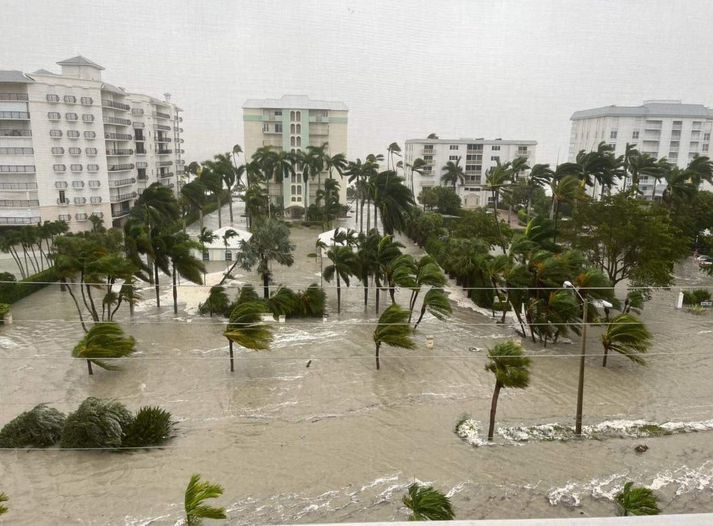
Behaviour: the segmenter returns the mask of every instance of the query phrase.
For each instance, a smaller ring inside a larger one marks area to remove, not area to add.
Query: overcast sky
[[[201,160],[243,142],[241,104],[248,98],[278,97],[285,93],[306,94],[313,98],[344,101],[349,107],[349,157],[384,151],[387,144],[436,132],[441,137],[476,137],[537,140],[537,162],[566,161],[569,136],[569,118],[575,110],[612,104],[635,105],[646,99],[676,99],[713,106],[713,0],[482,0],[414,1],[358,0],[351,2],[306,1],[168,0],[0,0],[0,69],[20,69],[27,72],[42,68],[59,71],[54,62],[80,54],[104,66],[103,79],[131,90],[158,96],[168,91],[184,110],[185,147],[188,160]]]

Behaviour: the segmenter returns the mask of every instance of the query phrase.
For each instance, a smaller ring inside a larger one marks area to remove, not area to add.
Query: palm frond
[[[262,322],[262,314],[269,312],[263,302],[255,302],[238,303],[232,311],[226,328],[223,335],[228,339],[241,346],[253,350],[269,350],[273,337],[271,326]]]
[[[121,328],[117,323],[96,323],[72,350],[72,356],[76,358],[80,358],[89,360],[101,367],[108,370],[119,370],[118,366],[102,361],[104,359],[113,359],[125,357],[135,352],[135,342],[134,338],[130,336],[126,336]]]
[[[647,352],[651,344],[652,336],[644,324],[636,317],[630,314],[620,314],[611,320],[607,326],[606,331],[601,337],[603,345],[606,351],[615,351],[625,356],[634,362],[641,365],[645,365],[645,360],[641,355]]]
[[[420,521],[429,520],[436,521],[453,520],[455,516],[450,500],[445,494],[431,486],[423,486],[413,482],[408,488],[408,493],[403,498],[402,502],[412,513],[408,521]]]
[[[222,496],[224,490],[221,485],[199,480],[201,479],[200,474],[193,474],[185,491],[184,502],[184,508],[186,516],[186,522],[187,526],[198,526],[202,524],[202,519],[226,519],[226,513],[224,507],[216,507],[204,504],[204,501]]]
[[[377,344],[384,344],[390,346],[409,349],[415,348],[415,344],[411,337],[411,333],[408,322],[409,312],[396,304],[391,304],[381,315],[373,335],[374,342]]]
[[[615,499],[617,504],[619,515],[627,516],[632,515],[636,516],[651,515],[658,515],[661,511],[658,505],[658,499],[651,488],[639,487],[634,487],[632,482],[627,482],[621,492],[616,495]]]
[[[529,384],[529,376],[531,359],[525,355],[522,346],[518,343],[514,341],[509,341],[498,344],[488,351],[488,362],[486,365],[486,370],[494,373],[496,380],[502,387],[509,388],[526,388]]]

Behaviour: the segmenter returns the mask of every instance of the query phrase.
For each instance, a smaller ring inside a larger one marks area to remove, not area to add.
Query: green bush
[[[298,295],[292,290],[286,287],[280,287],[266,302],[269,309],[275,318],[283,315],[289,318],[298,316],[300,305]]]
[[[116,448],[121,446],[126,432],[133,421],[133,416],[125,406],[119,402],[108,400],[102,400],[89,396],[79,407],[76,411],[67,417],[63,431],[60,446],[64,448]]]
[[[52,446],[59,441],[65,422],[65,415],[59,411],[44,404],[39,404],[29,411],[24,412],[6,424],[0,431],[0,447],[7,448],[17,448],[32,447],[39,448]]]
[[[125,436],[122,445],[128,447],[138,447],[155,446],[160,445],[170,438],[173,426],[171,413],[158,407],[145,406],[139,409],[135,417],[126,430]]]
[[[12,304],[47,286],[47,282],[59,282],[59,277],[54,268],[50,268],[15,283],[4,283],[0,282],[0,303]],[[4,273],[5,276],[12,276],[13,279],[7,279],[0,275],[0,281],[13,281],[15,277],[8,273]]]
[[[324,315],[326,303],[326,292],[316,284],[312,284],[304,291],[299,291],[297,294],[299,305],[299,317],[321,317]]]
[[[692,290],[683,292],[683,301],[684,305],[699,305],[702,301],[711,301],[711,294],[708,290],[704,289],[696,289]]]
[[[217,314],[228,317],[230,313],[231,303],[225,291],[225,288],[221,286],[213,286],[210,290],[209,295],[205,302],[199,304],[198,311],[202,315],[207,314],[211,315]]]
[[[0,303],[0,324],[4,323],[3,322],[2,317],[9,313],[10,311],[10,305],[5,303]]]

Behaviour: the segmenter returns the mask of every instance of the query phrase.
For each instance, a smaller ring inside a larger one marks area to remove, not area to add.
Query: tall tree
[[[117,323],[106,322],[93,326],[74,348],[71,355],[75,358],[86,359],[89,375],[93,375],[92,362],[105,370],[119,370],[118,366],[106,361],[125,357],[135,352],[135,341],[133,337],[126,336]]]
[[[461,158],[459,155],[455,162],[449,160],[443,168],[442,167],[441,183],[453,185],[453,190],[457,192],[457,184],[464,184],[465,180],[465,174],[461,165],[460,166]]]
[[[496,412],[499,395],[502,388],[510,388],[525,389],[529,384],[529,378],[531,359],[525,355],[521,346],[513,341],[498,344],[488,351],[488,362],[485,369],[493,373],[496,381],[491,404],[490,417],[488,435],[488,441],[493,441]]]
[[[641,355],[647,352],[651,344],[652,335],[638,318],[630,314],[620,314],[610,321],[606,326],[605,332],[601,335],[601,339],[604,350],[602,366],[606,367],[608,355],[609,351],[615,351],[625,356],[635,363],[645,366],[645,360]]]
[[[349,246],[335,247],[330,248],[327,252],[327,256],[332,263],[325,268],[323,273],[325,281],[330,282],[336,277],[337,290],[338,314],[341,312],[341,282],[343,281],[348,288],[349,284],[349,279],[354,269],[354,263],[355,261],[353,249]]]
[[[380,349],[382,345],[386,345],[400,348],[411,349],[415,348],[415,344],[412,339],[408,319],[409,313],[397,304],[392,304],[383,312],[378,321],[377,327],[374,331],[373,338],[375,345],[376,370],[380,370]]]
[[[262,322],[262,315],[269,312],[265,303],[258,301],[240,301],[232,310],[224,334],[229,341],[230,371],[234,372],[233,342],[249,350],[269,350],[273,338],[272,327]]]

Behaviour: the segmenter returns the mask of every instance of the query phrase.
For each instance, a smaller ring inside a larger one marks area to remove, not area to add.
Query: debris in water
[[[306,368],[309,368],[312,361],[313,360],[309,360],[306,365]]]
[[[642,444],[635,446],[635,451],[638,453],[643,453],[647,451],[649,449],[647,445]]]

